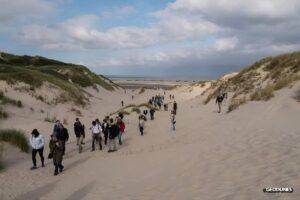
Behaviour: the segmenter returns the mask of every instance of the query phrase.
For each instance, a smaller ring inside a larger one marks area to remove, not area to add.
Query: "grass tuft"
[[[250,100],[253,101],[262,101],[260,100],[266,101],[272,98],[273,96],[274,98],[273,90],[274,92],[274,86],[268,85],[266,87],[261,89],[257,89],[255,92],[250,95]]]
[[[228,107],[227,113],[228,113],[236,109],[241,105],[245,104],[247,100],[246,99],[245,97],[241,99],[232,99],[231,102]]]
[[[26,137],[24,132],[19,130],[11,129],[3,129],[1,130],[0,131],[0,141],[7,142],[17,147],[22,151],[28,153],[30,149],[29,143],[28,142],[27,137]]]

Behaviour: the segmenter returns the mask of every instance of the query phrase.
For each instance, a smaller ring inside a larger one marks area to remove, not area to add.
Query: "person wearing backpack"
[[[63,158],[63,146],[61,141],[57,139],[54,135],[51,135],[50,141],[49,142],[49,146],[50,152],[48,156],[49,159],[53,159],[53,163],[55,168],[54,172],[54,176],[58,175],[58,173],[63,171],[64,167],[62,164]]]
[[[117,151],[116,142],[116,137],[117,137],[119,132],[119,128],[117,124],[113,122],[115,121],[111,118],[110,120],[109,129],[109,148],[108,152],[112,152]]]
[[[99,150],[102,150],[102,139],[101,135],[102,129],[100,125],[95,121],[92,122],[92,127],[90,128],[92,133],[92,150],[90,151],[94,151],[95,149],[95,143],[98,142],[99,144]]]
[[[44,158],[43,154],[44,146],[44,139],[43,135],[40,134],[37,129],[34,129],[31,134],[32,135],[30,139],[30,143],[32,148],[32,157],[33,167],[31,167],[31,170],[37,169],[36,162],[36,155],[38,152],[41,160],[42,167],[44,167]]]
[[[118,135],[119,145],[122,145],[122,138],[125,131],[125,124],[122,120],[121,118],[117,118],[117,123],[119,127],[119,134]]]
[[[84,127],[79,120],[79,118],[76,118],[76,122],[74,124],[74,131],[76,138],[77,144],[79,148],[79,153],[83,152],[82,151],[82,144],[85,144],[83,143],[84,133]]]

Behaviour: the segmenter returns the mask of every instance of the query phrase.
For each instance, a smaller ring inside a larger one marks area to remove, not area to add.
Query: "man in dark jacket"
[[[68,130],[61,124],[59,120],[57,120],[54,126],[53,134],[56,139],[61,142],[63,149],[63,156],[65,153],[65,144],[67,140],[68,142],[69,137]]]
[[[79,119],[80,118],[76,118],[76,122],[74,124],[74,132],[76,137],[77,143],[77,144],[79,147],[79,153],[83,152],[82,151],[82,144],[85,144],[83,143],[84,133],[84,127],[81,123]]]
[[[154,108],[151,108],[149,112],[150,112],[150,116],[151,120],[154,120],[154,116],[155,110]]]
[[[109,132],[109,148],[108,152],[113,152],[117,150],[116,143],[116,137],[118,136],[119,132],[119,128],[117,124],[116,124],[112,118],[110,119]]]
[[[178,102],[174,101],[173,106],[173,114],[176,115],[177,114],[177,110],[178,106],[177,108],[177,103]]]

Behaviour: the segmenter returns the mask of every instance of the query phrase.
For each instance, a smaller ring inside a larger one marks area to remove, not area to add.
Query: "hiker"
[[[107,145],[108,133],[108,127],[109,129],[108,125],[108,121],[109,117],[107,115],[103,120],[102,127],[102,131],[104,135],[104,144]]]
[[[171,111],[171,123],[173,131],[175,131],[175,126],[176,122],[175,117],[175,112],[173,111]]]
[[[122,99],[121,104],[121,106],[124,107],[124,103]]]
[[[101,135],[102,129],[100,125],[95,121],[92,122],[92,127],[90,128],[92,133],[92,150],[90,151],[94,151],[95,149],[95,143],[98,142],[99,144],[99,150],[102,150],[102,139]]]
[[[119,129],[118,139],[119,141],[119,145],[122,145],[122,136],[124,135],[125,129],[125,124],[120,117],[119,119],[118,117],[117,122]]]
[[[68,141],[69,137],[68,130],[63,126],[59,120],[57,120],[54,126],[53,133],[54,137],[58,140],[61,141],[63,148],[63,154],[65,154],[65,143]]]
[[[51,159],[51,158],[53,159],[53,163],[55,167],[54,176],[58,175],[58,173],[63,171],[64,167],[62,164],[63,158],[63,146],[61,141],[57,139],[54,135],[51,135],[50,141],[49,144],[50,154],[49,152],[48,158]]]
[[[175,116],[177,113],[177,102],[175,100],[173,104],[173,110]]]
[[[63,126],[59,120],[56,120],[55,125],[54,123],[53,133],[54,137],[59,138],[57,136],[62,134],[63,128]]]
[[[31,134],[30,143],[30,144],[32,148],[32,157],[33,167],[32,165],[31,170],[37,169],[36,162],[36,155],[38,152],[41,160],[41,166],[44,167],[44,158],[43,154],[44,146],[44,139],[43,135],[40,134],[37,129],[34,129]]]
[[[139,129],[141,136],[143,136],[145,127],[145,120],[141,114],[139,117],[139,123],[138,121]]]
[[[153,120],[154,120],[154,117],[155,109],[152,107],[149,112],[150,114],[150,119]]]
[[[82,145],[84,144],[83,140],[84,136],[84,124],[83,126],[79,120],[79,118],[76,118],[76,122],[74,124],[74,132],[76,137],[77,145],[79,148],[79,153],[83,152],[82,151]]]
[[[111,118],[109,122],[110,122],[109,129],[109,148],[108,152],[112,152],[117,151],[116,142],[116,137],[118,136],[119,128],[114,122],[115,121]]]
[[[218,104],[218,113],[221,113],[221,108],[222,102],[224,98],[223,95],[219,94],[216,99],[216,104]]]

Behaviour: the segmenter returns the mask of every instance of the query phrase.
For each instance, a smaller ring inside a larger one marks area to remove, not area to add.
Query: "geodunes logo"
[[[266,193],[291,193],[293,192],[293,188],[289,187],[267,187],[263,189],[263,192]]]

